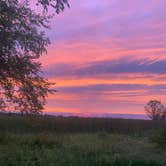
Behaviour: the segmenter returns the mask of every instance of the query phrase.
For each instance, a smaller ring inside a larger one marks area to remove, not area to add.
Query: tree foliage
[[[46,79],[41,76],[41,65],[38,61],[38,59],[46,50],[47,45],[50,43],[49,39],[45,36],[44,32],[38,30],[42,27],[47,28],[49,17],[42,14],[38,14],[31,10],[27,3],[21,3],[17,0],[0,0],[0,110],[15,110],[20,111],[23,113],[38,113],[42,110],[45,103],[45,98],[49,92],[54,92],[50,88],[51,83]],[[58,13],[64,9],[64,5],[68,2],[65,0],[58,0],[54,1],[48,0],[38,0],[38,4],[39,3],[44,6],[45,10],[50,5],[55,8],[57,13]]]
[[[150,100],[145,107],[145,110],[150,119],[155,120],[165,120],[166,116],[166,110],[164,106],[160,101],[156,100]]]
[[[46,11],[47,11],[49,7],[51,7],[55,9],[57,14],[58,13],[59,13],[64,10],[65,6],[66,6],[70,7],[69,6],[68,0],[38,0],[37,3],[37,5],[41,4],[43,6]]]

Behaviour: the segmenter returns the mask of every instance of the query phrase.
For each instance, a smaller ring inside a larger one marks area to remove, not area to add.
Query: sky
[[[46,30],[46,35],[51,39],[51,44],[48,48],[47,55],[43,55],[40,60],[42,62],[44,74],[49,80],[56,83],[55,88],[59,91],[53,95],[48,95],[47,104],[44,111],[47,113],[66,114],[70,114],[82,116],[109,116],[109,114],[128,114],[140,116],[145,114],[144,107],[147,102],[152,99],[157,99],[164,103],[166,98],[166,0],[90,0],[70,0],[70,9],[66,9],[63,13],[54,17],[51,22],[50,29]]]

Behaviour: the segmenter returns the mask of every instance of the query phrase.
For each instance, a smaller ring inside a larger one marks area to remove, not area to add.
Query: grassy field
[[[149,139],[150,135],[163,126],[164,124],[155,123],[151,121],[135,120],[106,119],[88,118],[80,118],[72,117],[68,118],[58,117],[23,117],[15,115],[2,115],[0,117],[0,166],[166,166],[166,150],[161,148],[156,148],[156,145],[150,142]]]

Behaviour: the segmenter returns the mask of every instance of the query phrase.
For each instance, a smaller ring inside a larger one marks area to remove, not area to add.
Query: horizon
[[[88,118],[105,118],[120,119],[131,119],[135,120],[133,119],[138,120],[150,120],[150,118],[145,114],[113,114],[109,113],[103,114],[84,114],[70,113],[54,112],[47,112],[43,115],[59,116],[66,117],[73,117]]]
[[[146,120],[150,120],[150,118],[145,114],[118,114],[106,113],[100,114],[102,113],[98,114],[93,113],[91,114],[83,114],[68,112],[69,113],[57,112],[44,112],[41,114],[38,115],[51,116],[59,117],[58,116],[66,117],[70,117],[87,118],[103,118],[120,119],[125,119]],[[0,111],[0,114],[7,114],[5,115],[11,114],[15,114],[19,115],[19,114],[21,115],[20,111],[7,111],[9,112],[4,111]]]
[[[131,115],[145,114],[144,107],[149,100],[154,99],[164,101],[166,96],[166,50],[165,46],[166,40],[165,25],[166,13],[166,0],[137,1],[127,0],[124,2],[120,0],[112,1],[107,0],[102,2],[98,0],[89,2],[84,0],[70,0],[70,9],[66,8],[65,11],[51,20],[51,29],[46,30],[46,34],[51,40],[51,45],[49,46],[47,55],[43,55],[40,60],[43,66],[44,76],[56,83],[55,88],[59,91],[53,95],[49,95],[44,113],[51,112],[59,114],[66,114],[70,113],[84,115],[120,114],[133,114]]]

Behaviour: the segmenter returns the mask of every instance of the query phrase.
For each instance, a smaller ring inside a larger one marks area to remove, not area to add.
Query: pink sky
[[[71,113],[75,113],[84,115],[99,114],[99,115],[112,113],[117,114],[144,114],[144,105],[151,99],[156,99],[161,100],[164,104],[166,95],[166,21],[166,0],[151,0],[147,1],[143,0],[95,0],[91,1],[87,0],[70,0],[71,9],[66,9],[62,14],[55,16],[51,23],[51,29],[47,30],[46,34],[51,40],[52,44],[49,46],[47,55],[43,55],[41,59],[45,76],[56,83],[55,88],[59,91],[53,95],[49,96],[45,111],[48,112]]]

